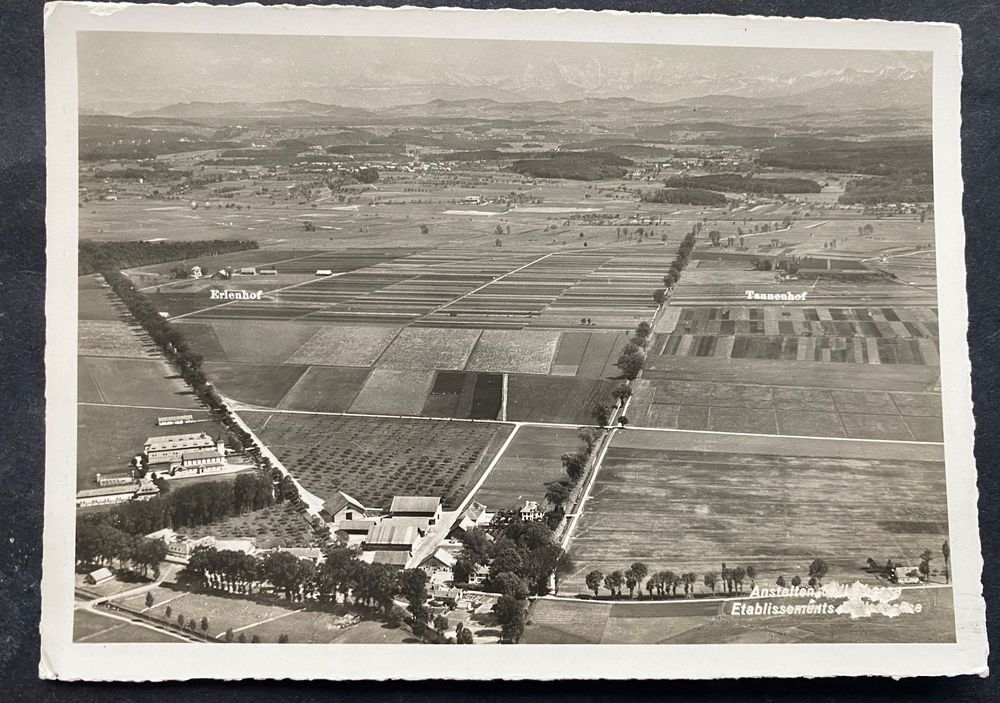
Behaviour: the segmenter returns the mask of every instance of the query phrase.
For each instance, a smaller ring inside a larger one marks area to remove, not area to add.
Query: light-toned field
[[[352,629],[358,627],[357,642],[373,636],[370,632],[372,623],[350,624],[356,617],[351,608],[343,606],[333,606],[323,609],[309,605],[287,603],[281,600],[256,600],[219,593],[195,592],[169,588],[158,588],[153,591],[155,601],[153,608],[145,609],[144,594],[121,602],[126,607],[140,611],[160,621],[167,622],[166,609],[171,608],[170,623],[176,623],[179,615],[186,621],[194,620],[200,633],[201,618],[208,618],[208,628],[205,632],[210,637],[223,642],[227,629],[232,629],[236,643],[243,634],[247,643],[256,635],[261,643],[276,643],[282,635],[287,635],[289,643],[330,643],[349,636]],[[401,633],[395,641],[403,641]],[[392,641],[386,634],[386,641]]]
[[[397,370],[460,370],[464,368],[481,334],[478,330],[430,328],[406,328],[399,333],[378,360],[376,364],[379,368]]]
[[[78,326],[78,354],[85,356],[115,357],[144,359],[161,356],[141,328],[119,320],[89,320],[81,319]]]
[[[616,433],[570,546],[578,571],[564,580],[566,593],[585,592],[584,577],[594,567],[608,573],[640,559],[652,570],[670,569],[678,573],[719,571],[722,563],[757,567],[759,580],[772,582],[778,575],[807,577],[808,564],[818,556],[830,563],[829,579],[866,579],[865,562],[868,556],[883,564],[888,557],[901,564],[915,564],[924,548],[936,553],[947,536],[945,483],[942,446],[880,443],[627,430]]]
[[[271,321],[266,322],[249,320],[222,320],[212,322],[215,334],[222,346],[228,360],[234,362],[272,364],[282,363],[315,334],[319,326],[306,323]],[[184,328],[180,326],[180,332],[184,334]]]
[[[197,410],[204,407],[185,383],[162,358],[138,359],[99,357],[79,357],[78,362],[79,399],[83,402],[154,406],[168,408]]]
[[[496,423],[299,415],[246,411],[241,414],[305,488],[325,501],[334,500],[340,490],[373,507],[387,507],[395,495],[436,495],[442,497],[447,508],[457,505],[483,472],[511,430],[511,426]]]
[[[321,364],[333,366],[350,366],[367,367],[372,366],[385,349],[399,332],[399,328],[392,327],[363,326],[342,324],[322,327],[287,359],[287,363],[306,364]]]
[[[559,332],[534,330],[484,330],[467,365],[468,370],[482,371],[545,374],[549,371],[559,338]]]
[[[434,371],[414,371],[377,368],[371,371],[351,406],[351,412],[370,414],[405,415],[419,415],[423,408],[434,377]]]

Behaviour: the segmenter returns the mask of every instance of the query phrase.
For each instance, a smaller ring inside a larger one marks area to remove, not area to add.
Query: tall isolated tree
[[[604,427],[608,425],[612,411],[612,410],[606,403],[598,402],[593,405],[591,409],[591,415],[600,426]]]
[[[623,572],[620,570],[616,570],[604,577],[604,585],[611,593],[612,597],[621,596],[621,588],[625,580]]]
[[[586,575],[585,580],[587,587],[594,592],[595,598],[599,596],[599,590],[604,581],[604,574],[599,570],[593,570]]]
[[[633,392],[631,386],[626,382],[622,382],[613,390],[612,397],[620,404],[624,404],[626,400],[632,396]]]
[[[572,487],[567,481],[562,480],[549,482],[545,484],[545,499],[556,509],[560,511],[569,497]]]
[[[942,543],[941,550],[944,561],[946,582],[950,584],[950,546],[947,540]],[[922,217],[925,211],[922,211]]]
[[[817,583],[821,583],[823,579],[829,570],[829,565],[823,558],[817,558],[810,564],[808,572],[809,576],[816,579]]]
[[[585,452],[579,451],[577,452],[567,452],[562,454],[561,460],[568,476],[571,481],[575,484],[583,477],[586,467],[588,456]]]
[[[626,573],[626,577],[634,581],[640,592],[640,600],[641,598],[641,586],[642,582],[647,576],[649,572],[648,567],[642,562],[637,561],[630,566]],[[632,595],[632,587],[630,587],[630,598]]]
[[[526,622],[526,614],[524,602],[503,594],[495,603],[492,610],[501,628],[502,637],[504,641],[517,644],[523,634]]]
[[[918,570],[922,578],[925,582],[929,581],[931,572],[930,563],[933,557],[933,553],[929,549],[925,549],[920,556],[920,562],[918,568]]]

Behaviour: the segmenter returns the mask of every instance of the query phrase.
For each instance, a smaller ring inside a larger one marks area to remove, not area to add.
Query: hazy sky
[[[489,98],[504,101],[625,96],[659,102],[714,93],[764,97],[797,93],[808,79],[848,69],[865,72],[886,68],[929,69],[929,54],[897,52],[659,46],[585,43],[380,38],[91,32],[78,34],[81,110],[127,113],[185,101],[272,101],[298,99],[369,108],[444,99]]]

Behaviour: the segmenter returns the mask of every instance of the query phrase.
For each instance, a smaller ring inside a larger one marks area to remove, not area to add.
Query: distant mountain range
[[[661,101],[652,96],[642,99],[626,96],[625,92],[634,92],[635,86],[622,83],[623,97],[589,97],[561,100],[500,100],[493,97],[439,98],[423,102],[370,109],[302,100],[259,102],[238,101],[218,102],[197,101],[172,104],[157,109],[134,112],[132,117],[155,117],[191,120],[255,120],[293,117],[318,118],[345,124],[373,122],[387,119],[410,118],[414,119],[449,118],[537,120],[648,113],[714,111],[821,111],[882,110],[929,117],[931,100],[931,71],[892,68],[875,71],[858,71],[851,69],[755,79],[737,75],[727,81],[694,76],[689,80],[688,91],[704,83],[707,90],[704,94]],[[457,91],[460,76],[452,75],[447,92],[495,92],[498,86],[465,84]],[[542,92],[540,87],[555,80],[551,73],[536,71],[521,94]],[[579,83],[584,77],[560,74],[561,88],[549,87],[552,95],[565,93],[566,83]],[[599,83],[600,92],[607,92],[606,79],[592,77],[587,81]]]
[[[133,113],[132,117],[159,117],[190,120],[205,119],[273,118],[288,117],[325,117],[335,121],[363,121],[373,119],[376,114],[363,109],[323,104],[305,100],[282,101],[258,103],[238,101],[220,102],[199,101],[173,104],[158,109]]]

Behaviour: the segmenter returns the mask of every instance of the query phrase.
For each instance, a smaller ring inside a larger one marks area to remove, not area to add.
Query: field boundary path
[[[514,427],[504,442],[499,448],[479,479],[469,490],[461,502],[454,511],[450,511],[446,520],[443,516],[436,526],[419,544],[407,564],[407,568],[416,568],[425,558],[433,553],[451,530],[454,524],[462,515],[477,493],[484,484],[500,461],[520,429],[524,423],[512,423]]]
[[[223,400],[229,407],[229,415],[239,426],[243,430],[249,434],[253,440],[260,448],[261,454],[270,460],[274,466],[278,468],[283,477],[288,477],[296,487],[299,497],[306,506],[308,514],[322,519],[320,513],[325,506],[325,502],[305,489],[270,449],[238,414],[232,407],[232,401],[224,396]]]
[[[623,404],[616,406],[607,426],[608,430],[602,440],[584,488],[579,495],[574,506],[571,519],[560,541],[561,548],[567,550],[571,539],[584,510],[586,501],[589,497],[591,491],[601,467],[604,457],[611,445],[614,435],[620,428],[615,426],[619,417],[623,416],[631,401],[631,396]]]

